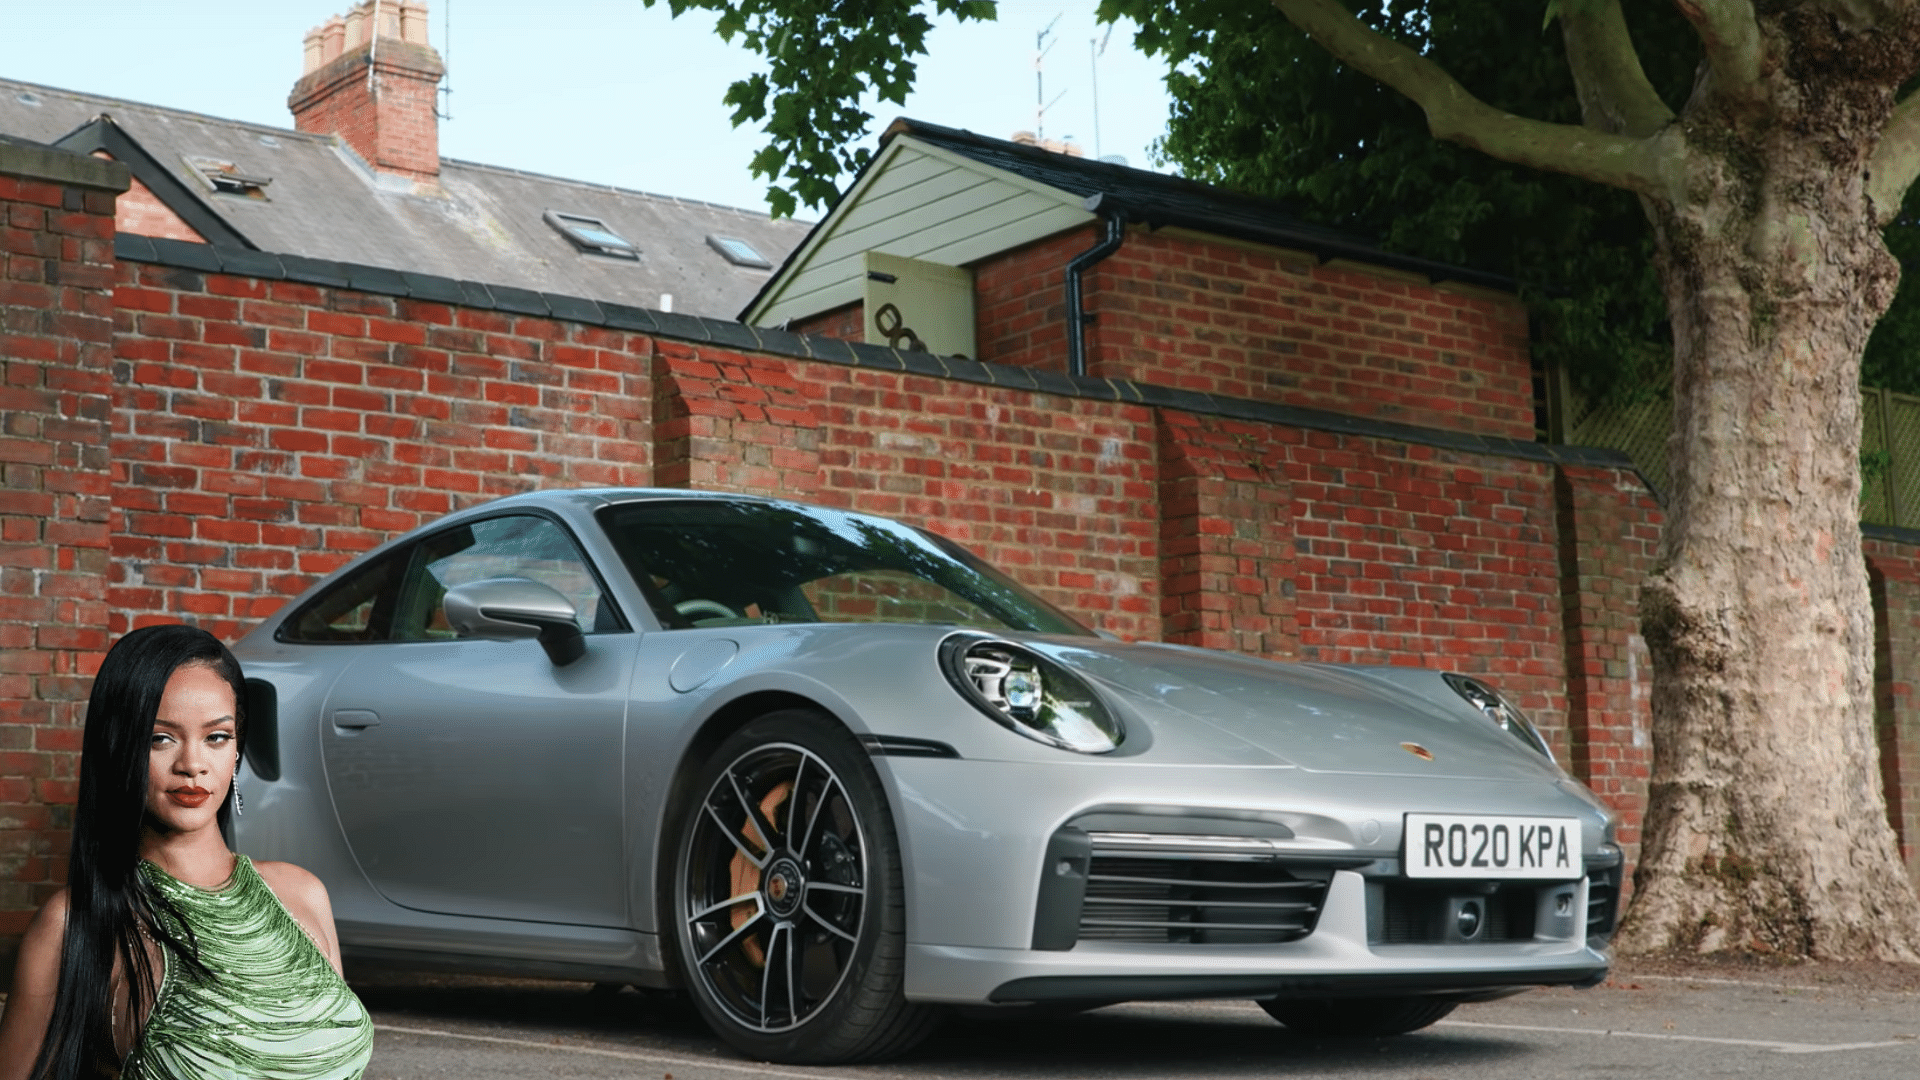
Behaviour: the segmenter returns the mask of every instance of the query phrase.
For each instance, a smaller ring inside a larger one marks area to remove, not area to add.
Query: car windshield
[[[1092,632],[951,541],[890,520],[794,504],[703,500],[666,500],[619,504],[599,511],[599,521],[663,624],[668,628],[784,622],[856,622],[933,624],[1086,636]]]

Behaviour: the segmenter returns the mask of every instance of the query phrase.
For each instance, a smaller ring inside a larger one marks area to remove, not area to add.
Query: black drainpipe
[[[1066,288],[1068,371],[1071,376],[1086,375],[1085,323],[1093,318],[1085,311],[1082,275],[1095,264],[1115,253],[1121,246],[1124,235],[1124,219],[1118,209],[1107,205],[1107,196],[1098,192],[1085,200],[1085,208],[1100,217],[1104,223],[1104,234],[1100,242],[1071,260],[1066,269]]]

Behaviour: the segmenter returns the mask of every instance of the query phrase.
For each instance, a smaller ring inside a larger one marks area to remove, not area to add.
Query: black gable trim
[[[222,268],[218,250],[210,244],[181,241],[167,238],[153,237],[150,242],[158,261],[166,265],[217,274]]]
[[[223,273],[267,279],[284,279],[287,271],[278,256],[250,249],[225,248],[217,249]]]
[[[1228,397],[1154,384],[1092,377],[923,353],[912,353],[829,337],[750,328],[738,322],[647,310],[412,273],[396,276],[393,271],[291,256],[249,252],[227,264],[234,252],[205,245],[125,235],[116,238],[116,256],[122,260],[196,271],[247,273],[238,264],[261,266],[274,259],[283,273],[262,272],[258,275],[325,287],[351,288],[354,281],[404,282],[404,288],[391,294],[479,308],[545,316],[563,310],[597,316],[567,320],[689,342],[712,343],[793,358],[947,378],[957,381],[1091,400],[1135,404],[1427,446],[1459,452],[1550,464],[1569,464],[1611,468],[1634,473],[1658,499],[1658,494],[1624,452],[1604,448],[1549,444],[1356,417],[1329,411]],[[1920,545],[1920,530],[1862,526],[1868,536]]]
[[[882,146],[899,134],[910,136],[981,164],[1090,200],[1088,209],[1120,214],[1128,221],[1155,227],[1174,226],[1314,254],[1324,260],[1339,258],[1421,274],[1434,283],[1451,280],[1509,292],[1517,291],[1517,283],[1506,276],[1383,250],[1364,239],[1304,220],[1285,202],[1240,194],[1188,179],[1065,154],[902,117],[894,121],[882,135]]]
[[[219,215],[195,192],[155,158],[105,113],[56,141],[54,145],[70,151],[86,154],[101,150],[127,166],[134,178],[144,185],[163,203],[210,244],[246,249],[258,250],[256,245]]]

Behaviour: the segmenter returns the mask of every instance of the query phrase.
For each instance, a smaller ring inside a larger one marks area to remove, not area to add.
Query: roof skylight
[[[716,234],[709,234],[706,238],[708,244],[730,262],[735,265],[769,270],[773,265],[748,242],[738,238]]]
[[[187,163],[212,189],[214,193],[240,196],[265,201],[265,188],[272,182],[271,178],[243,173],[234,162],[202,157],[187,157]]]
[[[639,249],[635,244],[620,235],[599,218],[548,210],[543,216],[544,220],[582,251],[628,259],[639,259]]]

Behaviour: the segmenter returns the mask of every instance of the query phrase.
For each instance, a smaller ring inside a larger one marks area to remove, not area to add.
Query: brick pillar
[[[816,409],[803,395],[788,360],[705,350],[674,342],[654,342],[654,483],[659,486],[719,490],[804,500],[813,497],[820,487],[821,420]]]
[[[438,53],[426,41],[426,6],[413,0],[364,0],[341,19],[309,32],[305,44],[305,69],[287,101],[299,131],[338,136],[374,169],[419,181],[434,181],[439,174],[437,92],[445,68]]]
[[[1160,409],[1160,460],[1161,606],[1165,641],[1281,659],[1298,658],[1299,630],[1295,601],[1291,486],[1266,443],[1273,433],[1267,426],[1211,419]]]
[[[1619,814],[1618,839],[1626,856],[1628,881],[1637,858],[1651,763],[1649,696],[1651,673],[1648,651],[1638,629],[1639,585],[1652,568],[1663,516],[1656,502],[1634,474],[1613,468],[1563,466],[1556,475],[1571,769]]]
[[[109,546],[112,288],[115,197],[130,184],[126,166],[54,149],[0,141],[0,448],[0,976],[10,977],[13,950],[31,915],[63,881],[86,690],[107,643],[106,584]]]
[[[1920,548],[1890,540],[1870,538],[1863,544],[1868,561],[1876,627],[1876,731],[1879,743],[1881,773],[1890,819],[1900,843],[1900,852],[1911,879],[1920,887],[1920,699],[1915,694],[1920,685]]]

